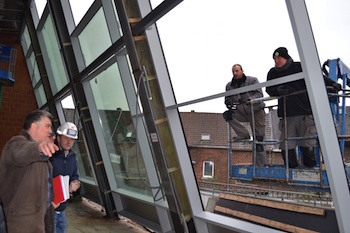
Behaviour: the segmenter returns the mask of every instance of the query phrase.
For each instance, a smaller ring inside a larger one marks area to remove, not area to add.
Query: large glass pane
[[[69,1],[73,15],[74,21],[76,26],[77,25],[78,25],[81,20],[90,7],[94,0],[83,0],[85,1],[77,0],[69,0]]]
[[[48,60],[44,59],[45,65],[48,71],[48,75],[50,84],[51,85],[52,93],[55,94],[59,91],[68,83],[68,79],[66,74],[64,65],[60,51],[59,44],[55,32],[54,26],[52,20],[51,15],[49,15],[46,20],[46,21],[42,30],[42,34],[43,36],[45,49],[47,53]]]
[[[78,37],[83,55],[85,64],[87,66],[111,45],[111,40],[103,11],[101,7],[98,11]]]
[[[33,51],[30,56],[29,61],[27,58],[27,64],[30,75],[32,82],[32,86],[34,87],[39,81],[41,77],[39,71],[36,59],[35,58],[35,54]]]
[[[44,105],[47,101],[47,100],[44,89],[42,84],[36,89],[35,90],[35,94],[37,102],[39,108]]]
[[[78,128],[79,132],[78,134],[78,138],[75,142],[72,149],[76,154],[77,163],[80,179],[85,182],[87,182],[91,184],[95,184],[94,177],[86,147],[85,143],[84,138],[82,127],[79,121],[79,115],[76,109],[71,95],[69,95],[61,101],[61,105],[63,112],[65,120],[66,121],[74,123]]]
[[[26,27],[25,25],[24,30],[21,36],[21,43],[24,55],[25,54],[27,54],[27,52],[31,44],[31,41],[29,33],[27,26]]]
[[[233,64],[237,63],[241,64],[246,75],[257,77],[260,82],[265,82],[267,73],[273,64],[272,53],[277,47],[282,45],[288,48],[294,60],[298,60],[298,54],[285,2],[276,0],[264,1],[255,0],[245,1],[220,1],[220,4],[214,4],[210,1],[193,0],[191,1],[184,1],[167,14],[157,21],[157,27],[161,41],[175,94],[177,102],[180,103],[199,98],[224,92],[226,84],[232,79],[231,69]],[[182,107],[179,111],[213,112],[221,113],[226,110],[223,98],[217,98],[212,100]],[[245,24],[237,23],[246,18],[247,11],[255,20],[245,20]],[[201,19],[194,28],[190,23],[194,18]],[[220,12],[220,17],[207,17],[214,12]],[[156,7],[162,0],[152,0],[152,6]],[[283,33],[279,31],[279,37],[274,36],[277,28],[283,29]],[[201,10],[192,11],[200,4]],[[198,36],[204,34],[206,35],[199,41]],[[198,82],[197,77],[202,77],[203,82]],[[232,9],[241,9],[233,14]],[[202,67],[194,70],[193,67]],[[209,29],[210,33],[205,33]]]
[[[113,170],[117,183],[118,188],[122,188],[140,193],[140,192],[150,194],[149,189],[144,185],[143,180],[148,183],[145,168],[141,154],[137,147],[135,134],[135,130],[128,105],[117,65],[115,64],[90,81],[90,84],[94,99],[97,108],[99,119],[104,135],[104,140],[106,144]]]

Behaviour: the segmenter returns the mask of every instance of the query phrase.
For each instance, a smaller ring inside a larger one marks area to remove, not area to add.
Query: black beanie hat
[[[273,54],[273,59],[275,55],[276,56],[280,56],[286,59],[287,59],[291,58],[289,54],[288,55],[288,50],[284,47],[280,47],[276,49]]]

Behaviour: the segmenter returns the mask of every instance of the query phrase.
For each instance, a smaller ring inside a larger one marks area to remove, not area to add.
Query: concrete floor
[[[70,201],[67,206],[66,212],[67,222],[67,229],[66,233],[92,233],[96,232],[103,233],[148,233],[151,232],[145,229],[145,228],[130,220],[122,217],[118,222],[116,219],[107,218],[101,207],[95,203],[91,202],[84,198],[82,199],[74,199]]]

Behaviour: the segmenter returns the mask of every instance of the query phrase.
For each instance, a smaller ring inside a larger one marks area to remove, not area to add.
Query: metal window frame
[[[219,232],[219,230],[211,230],[222,228],[236,232],[280,232],[270,228],[204,211],[201,199],[184,135],[178,109],[180,107],[255,89],[304,78],[307,88],[323,153],[331,190],[333,196],[338,224],[341,232],[347,232],[350,228],[350,223],[347,219],[350,214],[350,196],[347,182],[341,159],[339,147],[335,130],[332,124],[322,124],[322,122],[332,122],[330,109],[324,103],[327,99],[324,83],[320,81],[322,77],[318,55],[306,7],[305,0],[285,0],[300,57],[303,73],[288,76],[280,79],[254,85],[244,88],[221,93],[177,104],[171,83],[155,22],[183,0],[165,0],[153,11],[149,1],[138,0],[141,13],[145,17],[135,26],[134,34],[144,32],[147,37],[157,75],[160,89],[164,103],[166,113],[177,153],[182,174],[186,178],[184,182],[197,232]],[[113,38],[113,45],[90,65],[81,69],[77,78],[86,85],[90,72],[105,61],[107,56],[111,56],[128,42],[122,39]],[[101,6],[110,8],[112,0],[96,0],[77,27],[73,29],[72,25],[68,25],[73,45],[73,49],[78,47],[77,36],[92,18],[95,11]],[[156,207],[162,231],[169,230],[171,226],[165,203],[161,203]],[[113,195],[116,205],[123,210],[123,194],[114,191]],[[133,90],[130,74],[123,66],[123,80],[128,83],[127,90]],[[115,30],[116,23],[111,15],[113,11],[109,9],[107,17],[109,30]],[[39,36],[42,25],[47,21],[32,17]],[[49,11],[47,5],[41,18],[45,20]],[[111,176],[111,167],[107,165],[106,169],[109,177]],[[131,92],[127,97],[128,102],[132,102],[133,97]],[[93,102],[90,94],[86,94],[89,103]],[[36,10],[31,7],[32,15],[36,15]],[[79,63],[80,56],[74,57]],[[143,137],[147,138],[147,133],[143,132]],[[101,134],[96,128],[97,136]],[[92,112],[92,118],[97,117]],[[141,224],[146,219],[140,219]],[[149,173],[154,175],[156,170]],[[63,2],[67,4],[67,0],[61,0]],[[105,156],[102,160],[109,160]],[[130,110],[135,109],[131,105]],[[146,144],[147,140],[141,143]],[[133,218],[138,219],[139,215]],[[150,164],[146,166],[154,166]]]
[[[326,167],[335,208],[336,215],[340,232],[348,232],[350,229],[350,222],[348,219],[350,215],[350,195],[342,158],[335,128],[333,124],[325,124],[325,122],[333,122],[331,111],[328,105],[323,104],[328,102],[328,98],[321,70],[320,63],[314,38],[305,2],[304,0],[286,0],[288,10],[299,54],[311,105],[320,142]]]

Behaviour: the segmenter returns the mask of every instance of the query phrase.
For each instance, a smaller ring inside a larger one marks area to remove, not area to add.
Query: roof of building
[[[227,147],[228,143],[228,126],[225,120],[223,119],[222,114],[216,113],[208,113],[196,112],[193,111],[189,112],[180,112],[180,115],[188,146],[194,146]],[[205,140],[209,137],[209,140]]]
[[[228,125],[223,118],[222,113],[211,113],[190,111],[192,112],[180,112],[180,115],[184,131],[188,147],[199,147],[222,148],[228,148],[229,144]],[[278,127],[279,119],[277,115],[277,111],[275,109],[274,109],[266,114],[265,129],[265,140],[276,140],[280,137],[280,132]],[[251,143],[243,142],[235,142],[231,144],[233,150],[251,150]],[[350,121],[348,120],[350,113],[350,108],[346,108],[346,126],[345,135],[350,135]],[[278,144],[268,145],[268,149],[279,148]],[[249,123],[245,122],[243,125],[247,128],[252,136]],[[337,123],[337,129],[339,135],[340,133],[340,126],[338,121]],[[231,129],[231,136],[236,136],[235,132]],[[338,119],[341,120],[341,114]],[[204,133],[204,138],[202,137]]]
[[[223,118],[222,113],[214,113],[198,112],[193,111],[189,112],[180,112],[180,115],[188,147],[195,147],[228,148],[229,144],[229,127],[227,123]],[[237,142],[233,144],[234,149],[251,149],[251,143]],[[241,123],[249,130],[247,131],[251,132],[250,128],[249,123]],[[234,136],[236,135],[232,129],[231,131],[231,135]]]

